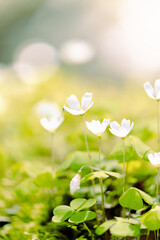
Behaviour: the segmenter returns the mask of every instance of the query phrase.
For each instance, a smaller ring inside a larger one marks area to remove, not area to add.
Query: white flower
[[[70,107],[70,108],[64,105],[64,109],[70,113],[74,115],[82,115],[89,109],[90,109],[93,104],[92,97],[92,93],[90,93],[86,92],[83,96],[81,100],[81,106],[79,101],[75,95],[71,95],[68,99],[67,97],[67,102]]]
[[[102,123],[98,120],[96,121],[97,120],[93,120],[90,122],[86,121],[87,128],[94,134],[98,136],[99,137],[101,137],[104,132],[109,124],[110,120],[108,119],[104,119]]]
[[[35,112],[38,116],[42,117],[46,116],[44,117],[50,118],[54,116],[61,117],[62,115],[62,111],[59,105],[53,102],[51,102],[47,100],[42,100],[38,102],[34,105],[34,108]]]
[[[64,118],[62,117],[58,118],[60,117],[54,116],[56,117],[52,117],[48,119],[49,118],[45,117],[41,118],[40,122],[43,127],[48,131],[51,133],[54,133],[59,126],[61,125],[64,120]]]
[[[146,92],[149,97],[156,100],[160,100],[160,79],[157,79],[156,81],[155,79],[154,88],[152,86],[148,81],[144,83],[144,88]]]
[[[160,167],[160,152],[156,153],[152,154],[153,153],[148,154],[148,158],[149,160],[154,166],[159,167]]]
[[[134,124],[133,121],[131,125],[130,120],[126,120],[125,118],[121,121],[121,125],[116,121],[111,122],[110,125],[110,129],[109,129],[112,134],[119,137],[124,138],[128,135],[131,130],[132,130]]]
[[[81,176],[78,174],[76,174],[72,179],[70,183],[70,191],[72,195],[80,188],[80,184]]]

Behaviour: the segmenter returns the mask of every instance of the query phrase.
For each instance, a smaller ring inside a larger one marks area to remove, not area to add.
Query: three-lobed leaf
[[[69,218],[69,222],[77,224],[90,220],[92,220],[96,218],[96,213],[92,211],[79,211],[81,212],[77,212]]]
[[[154,231],[160,229],[160,206],[156,206],[156,207],[152,209],[143,215],[140,220],[144,226],[145,225],[149,230]]]
[[[88,200],[84,198],[79,198],[71,201],[70,206],[62,205],[55,208],[53,214],[54,212],[54,215],[52,219],[53,222],[62,222],[70,218],[69,221],[77,224],[85,221],[94,219],[96,216],[96,214],[94,212],[90,211],[80,211],[91,207],[96,203],[96,200],[94,199],[88,199]]]
[[[97,227],[95,232],[96,232],[97,235],[101,235],[104,234],[108,229],[109,231],[109,228],[117,221],[113,220],[109,220],[105,222]]]
[[[121,206],[127,208],[135,210],[138,210],[142,208],[143,207],[143,203],[142,198],[139,192],[134,188],[131,188],[129,189],[120,197],[119,202]]]
[[[109,177],[108,174],[105,173],[105,171],[94,171],[96,172],[92,172],[86,175],[82,178],[81,183],[82,183],[92,180],[96,178],[101,179],[105,179]]]
[[[62,222],[66,220],[71,216],[73,215],[74,211],[71,207],[64,205],[63,205],[56,207],[54,210],[54,215],[52,219],[53,222]]]
[[[110,229],[111,234],[117,237],[139,237],[140,235],[140,227],[136,225],[131,224],[126,222],[117,222],[117,223],[113,225]]]
[[[146,193],[141,190],[140,190],[136,188],[132,187],[130,188],[120,197],[119,202],[121,205],[123,207],[135,210],[138,210],[142,208],[143,206],[143,200],[150,205],[154,204],[153,203],[153,201],[151,197],[152,196],[150,196]]]
[[[96,200],[94,199],[87,199],[89,200],[82,198],[79,198],[72,200],[70,204],[71,208],[72,208],[78,211],[88,208],[92,207],[96,202]]]

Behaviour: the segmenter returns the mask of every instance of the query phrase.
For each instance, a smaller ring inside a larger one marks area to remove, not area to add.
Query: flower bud
[[[81,176],[78,174],[76,174],[72,179],[70,183],[70,192],[72,195],[80,188],[80,184]]]

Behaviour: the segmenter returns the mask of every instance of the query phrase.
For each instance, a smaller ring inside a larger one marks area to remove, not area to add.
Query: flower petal
[[[120,126],[118,122],[116,121],[114,121],[110,123],[110,127],[113,129],[118,130],[120,129]]]
[[[131,131],[134,125],[134,123],[133,121],[129,129],[129,133]]]
[[[81,102],[81,108],[83,108],[84,110],[88,109],[86,110],[90,109],[88,108],[91,103],[92,99],[92,93],[90,93],[86,92],[83,96]],[[90,107],[94,104],[92,102],[92,105]]]
[[[78,174],[76,174],[72,179],[70,183],[70,191],[72,195],[80,188],[80,184],[81,176]]]
[[[160,98],[160,79],[157,79],[155,82],[154,86],[155,86],[156,99],[159,100]]]
[[[80,110],[80,104],[76,96],[74,95],[69,95],[71,96],[67,98],[67,102],[71,109],[76,110]]]
[[[144,83],[144,88],[147,94],[150,98],[155,99],[154,92],[154,90],[151,84],[147,81],[147,82]]]
[[[124,134],[120,131],[122,130],[117,130],[113,128],[109,128],[110,132],[114,135],[118,137],[124,137]]]
[[[50,119],[46,119],[48,118],[44,117],[42,118],[41,118],[40,122],[43,127],[48,131],[52,133],[55,132],[56,129],[61,125],[64,120],[64,119],[62,116],[61,118],[53,117]]]
[[[102,122],[101,126],[102,130],[102,132],[104,132],[108,126],[110,122],[110,120],[108,119],[104,119]]]
[[[93,100],[90,105],[85,109],[85,112],[91,108],[93,104]]]
[[[121,127],[122,127],[129,130],[130,128],[130,120],[126,120],[125,118],[123,119],[122,119],[121,123]]]
[[[78,110],[75,109],[75,110],[64,105],[64,107],[63,107],[65,110],[73,115],[82,115],[86,112],[82,109]]]
[[[94,120],[93,120],[90,122],[86,121],[86,125],[89,130],[94,134],[97,135],[99,133],[101,133],[100,128],[100,123],[101,125],[100,121],[96,120],[98,121]]]

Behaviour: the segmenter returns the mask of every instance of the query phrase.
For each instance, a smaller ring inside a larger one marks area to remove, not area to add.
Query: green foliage
[[[101,179],[105,179],[109,177],[111,177],[120,178],[121,176],[119,173],[107,171],[101,170],[99,171],[95,171],[88,174],[87,174],[82,178],[81,183],[83,183],[96,178]]]
[[[140,235],[140,228],[137,226],[129,223],[123,222],[119,222],[115,224],[111,227],[110,231],[111,233],[111,234],[117,237],[139,237]]]
[[[27,179],[25,180],[18,185],[15,190],[16,193],[18,197],[21,197],[28,196],[28,195],[36,193],[38,190],[37,186],[36,186],[32,180],[33,179]]]
[[[109,220],[100,225],[96,228],[96,234],[99,235],[103,235],[108,229],[109,231],[109,228],[117,221],[113,220]]]
[[[35,116],[33,104],[44,98],[58,103],[63,106],[69,94],[74,93],[80,96],[84,93],[84,89],[72,81],[73,76],[69,76],[72,86],[65,82],[66,77],[65,73],[60,72],[50,80],[38,85],[32,86],[20,84],[15,85],[4,81],[1,87],[2,97],[6,98],[6,112],[1,114],[0,123],[1,131],[0,138],[1,142],[0,151],[1,170],[0,193],[0,238],[8,240],[51,240],[90,239],[88,233],[80,222],[87,221],[92,218],[94,219],[86,224],[93,233],[96,222],[94,213],[89,209],[95,203],[95,199],[88,199],[92,194],[93,190],[91,184],[90,177],[95,178],[96,184],[95,188],[98,210],[101,214],[101,202],[100,187],[97,178],[104,178],[103,185],[106,213],[108,219],[119,216],[121,211],[118,203],[122,190],[121,168],[122,158],[122,141],[114,136],[107,130],[104,134],[102,140],[102,169],[94,170],[94,174],[91,173],[90,164],[86,150],[83,132],[82,117],[75,116],[65,113],[65,121],[55,134],[54,145],[54,169],[56,176],[51,175],[51,149],[50,134],[43,129],[39,123],[39,118]],[[148,162],[147,155],[151,148],[155,149],[157,133],[157,121],[153,111],[145,111],[153,108],[153,102],[147,101],[142,103],[143,90],[138,93],[136,85],[136,91],[132,87],[126,91],[118,89],[113,91],[108,87],[103,91],[96,87],[93,94],[94,102],[93,108],[86,114],[86,120],[108,118],[119,121],[126,116],[134,121],[133,134],[138,137],[129,136],[125,138],[127,167],[126,188],[136,185],[139,189],[134,190],[135,201],[137,210],[137,201],[152,205],[152,198],[140,189],[145,191],[155,198],[155,178],[157,173],[155,168]],[[103,239],[97,235],[104,234],[108,230],[116,236],[121,234],[124,229],[128,236],[138,236],[139,226],[134,219],[124,219],[120,223],[120,217],[113,220],[109,220],[97,227],[95,240]],[[159,214],[159,206],[149,211],[141,217],[141,222],[150,230],[158,229],[160,225]],[[94,168],[99,169],[98,142],[94,135],[87,130],[87,138],[93,162]],[[81,175],[83,184],[75,195],[80,198],[73,200],[69,190],[69,182],[82,166]],[[132,216],[136,216],[147,209],[143,205],[142,209]],[[53,217],[53,209],[57,211]],[[11,93],[7,94],[9,88]]]
[[[92,211],[80,211],[82,212],[77,212],[69,218],[69,222],[76,224],[78,224],[86,221],[95,219],[96,217],[96,213]]]
[[[34,182],[38,187],[43,188],[52,188],[53,184],[52,176],[50,172],[43,172],[45,173],[38,174],[36,178],[35,177]]]
[[[80,211],[91,207],[96,203],[95,199],[89,199],[87,200],[83,198],[78,198],[73,200],[72,200],[70,204],[70,207],[65,205],[59,206],[54,209],[54,215],[52,219],[53,222],[62,222],[68,219],[69,217],[69,222],[76,224],[78,224],[96,218],[96,213],[92,211]]]
[[[152,205],[152,201],[151,197],[147,194],[140,190],[140,191],[136,188],[130,187],[132,188],[130,188],[120,197],[119,202],[120,203],[122,207],[128,208],[134,210],[138,210],[142,208],[143,206],[143,200],[149,204]]]
[[[90,160],[89,160],[87,152],[80,151],[76,151],[74,152],[69,154],[67,158],[64,162],[65,163],[61,164],[60,169],[59,167],[58,171],[62,171],[66,170],[70,168],[72,171],[77,172],[78,172],[78,171],[81,167],[86,165],[90,165]],[[99,163],[99,153],[97,152],[90,152],[92,159],[93,165],[95,165]]]
[[[82,180],[81,179],[81,183],[83,183],[90,180],[97,178],[100,179],[105,179],[109,177],[109,175],[108,175],[103,171],[95,171],[97,172],[92,172],[84,176]]]
[[[142,223],[143,224],[150,230],[152,230],[152,231],[160,229],[160,206],[157,206],[155,207],[143,215],[140,220]]]
[[[139,222],[133,219],[125,219],[118,217],[120,218],[116,218],[116,220],[109,220],[105,222],[96,228],[96,233],[97,235],[101,235],[103,234],[110,229],[111,234],[117,237],[139,237],[140,235],[140,226]]]
[[[147,156],[148,154],[151,150],[148,146],[141,141],[138,137],[132,136],[130,136],[125,139],[125,148],[126,162],[133,160],[141,159],[148,160]],[[113,159],[117,159],[120,161],[118,162],[123,162],[123,153],[122,148],[123,150],[122,141],[120,141],[113,149],[109,156],[109,158]]]
[[[54,215],[52,219],[54,222],[62,222],[69,218],[74,212],[71,207],[67,206],[63,205],[65,206],[61,205],[63,206],[59,206],[54,209]]]
[[[82,198],[79,198],[72,200],[70,204],[71,208],[72,208],[78,211],[88,208],[92,207],[96,202],[96,200],[94,199],[87,199],[89,200]]]

